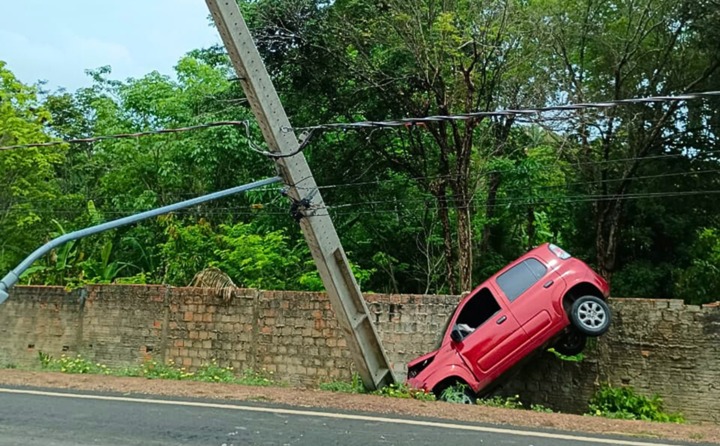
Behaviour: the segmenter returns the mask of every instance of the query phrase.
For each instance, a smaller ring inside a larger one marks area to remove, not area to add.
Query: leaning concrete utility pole
[[[359,373],[365,386],[370,389],[381,388],[395,381],[393,372],[376,330],[369,316],[368,308],[353,274],[333,224],[303,153],[298,150],[300,146],[272,82],[238,6],[235,0],[205,0],[208,6],[270,151],[283,157],[274,157],[281,175],[288,189],[288,194],[294,203],[295,212],[317,267]],[[320,213],[314,214],[312,209],[319,209]]]

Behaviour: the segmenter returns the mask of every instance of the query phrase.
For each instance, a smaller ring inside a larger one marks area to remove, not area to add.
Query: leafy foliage
[[[38,358],[42,369],[72,374],[98,374],[118,376],[141,377],[149,379],[188,380],[204,382],[219,382],[253,386],[263,386],[278,385],[272,378],[273,373],[263,371],[259,372],[251,369],[244,370],[240,375],[236,374],[232,367],[220,366],[215,359],[202,365],[195,372],[190,372],[183,367],[179,367],[171,360],[165,363],[148,358],[138,367],[121,368],[113,369],[103,364],[92,362],[78,354],[74,358],[64,355],[56,359],[45,353],[39,352]]]
[[[354,393],[352,394],[368,393],[362,382],[360,377],[357,373],[353,373],[351,382],[336,381],[332,382],[321,383],[319,386],[321,390],[344,393]]]
[[[662,399],[657,395],[650,397],[637,394],[632,387],[613,387],[609,385],[603,385],[595,394],[590,401],[589,408],[589,414],[597,416],[603,416],[613,418],[665,422],[683,423],[684,419],[681,414],[669,414],[664,412]]]
[[[519,395],[515,395],[510,397],[506,397],[496,396],[491,398],[479,399],[477,402],[477,404],[485,406],[502,408],[513,409],[524,409],[523,403],[519,399]]]
[[[16,150],[0,151],[0,235],[0,269],[5,270],[15,266],[25,253],[34,249],[33,238],[39,241],[47,228],[45,220],[52,215],[57,203],[62,200],[55,175],[55,168],[63,161],[65,147],[55,147],[47,148],[34,148],[21,151]],[[0,60],[0,145],[11,145],[45,141],[49,139],[45,127],[50,118],[48,110],[43,107],[37,95],[37,88],[22,84],[6,67],[4,62]]]
[[[585,359],[585,355],[582,352],[576,355],[569,356],[564,354],[560,353],[553,348],[548,348],[548,352],[552,353],[555,357],[561,360],[571,362],[581,362]]]
[[[555,413],[552,409],[547,407],[540,404],[531,404],[530,409],[531,410],[536,412],[547,413]]]
[[[720,299],[720,232],[715,228],[704,228],[699,231],[697,239],[691,248],[693,259],[691,264],[687,269],[678,271],[676,285],[676,293],[692,303],[698,304],[711,302]]]
[[[466,384],[456,384],[448,387],[443,390],[440,396],[441,400],[452,403],[465,404],[468,400],[468,396],[469,386]]]
[[[396,382],[373,392],[373,394],[389,397],[406,399],[410,398],[422,401],[433,401],[436,399],[434,394],[412,388],[403,383],[397,384]]]
[[[483,280],[530,247],[551,240],[586,261],[611,280],[613,294],[643,297],[678,297],[704,304],[720,297],[719,201],[707,199],[720,191],[717,99],[674,104],[648,104],[563,115],[562,119],[523,123],[511,117],[432,123],[393,130],[322,133],[304,150],[319,184],[330,213],[364,290],[399,293],[456,293]],[[502,2],[375,0],[238,0],[295,127],[328,122],[385,119],[670,94],[720,89],[720,50],[716,44],[720,4],[707,0],[614,1],[509,0]],[[60,234],[276,174],[272,163],[248,149],[246,133],[230,126],[185,133],[0,152],[0,269],[7,271],[41,244]],[[270,189],[227,198],[61,246],[33,266],[22,282],[76,287],[86,283],[164,283],[187,286],[200,271],[217,268],[237,286],[318,291],[324,289],[298,226],[288,215],[286,200]],[[0,61],[0,146],[192,125],[224,120],[254,120],[223,48],[195,49],[178,61],[174,78],[153,72],[136,79],[115,80],[110,66],[89,70],[92,85],[74,92],[47,92],[23,83]],[[249,137],[259,145],[263,135],[253,123]]]
[[[59,358],[55,359],[40,351],[38,355],[42,368],[51,371],[58,371],[63,373],[76,374],[103,374],[108,375],[112,373],[107,366],[98,363],[94,363],[88,360],[81,355],[77,355],[74,357],[63,355]]]

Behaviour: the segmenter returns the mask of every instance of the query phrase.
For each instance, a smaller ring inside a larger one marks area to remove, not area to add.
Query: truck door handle
[[[507,317],[505,316],[500,317],[496,322],[499,325],[503,323],[507,320]]]
[[[543,285],[544,288],[548,288],[554,284],[554,282],[555,281],[551,280],[547,282]]]

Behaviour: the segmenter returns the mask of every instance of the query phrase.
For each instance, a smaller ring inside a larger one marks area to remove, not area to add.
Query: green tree
[[[720,300],[720,231],[716,228],[705,228],[699,231],[691,252],[693,259],[691,265],[687,268],[676,272],[677,279],[675,285],[677,296],[683,298],[688,302],[694,304],[700,304],[714,302]]]
[[[585,0],[571,4],[553,0],[538,0],[533,3],[543,17],[538,34],[551,43],[545,63],[559,82],[557,97],[577,102],[597,101],[655,95],[669,95],[713,88],[713,81],[720,67],[720,54],[717,45],[708,45],[707,16],[717,16],[720,7],[716,2],[694,1],[619,0],[615,1]],[[568,121],[564,131],[572,135],[576,144],[568,159],[578,164],[583,179],[591,184],[584,192],[603,198],[594,202],[589,210],[593,227],[593,246],[598,270],[608,278],[618,268],[617,261],[626,210],[627,196],[637,184],[636,177],[642,174],[650,161],[664,154],[681,153],[685,149],[672,144],[689,126],[687,109],[679,102],[669,104],[648,104],[610,109],[603,113],[585,112]]]
[[[43,242],[47,233],[49,219],[53,216],[53,210],[61,199],[57,182],[55,178],[55,168],[64,161],[64,147],[40,147],[0,151],[0,227],[0,270],[4,271],[15,266],[23,258]],[[49,141],[46,129],[51,115],[41,105],[37,95],[37,87],[22,84],[6,66],[5,62],[0,61],[0,145],[5,146]]]
[[[271,62],[285,55],[287,59],[302,60],[310,66],[327,66],[321,59],[331,59],[336,68],[314,77],[312,73],[274,69],[281,81],[291,75],[294,85],[325,96],[318,101],[344,119],[364,119],[379,120],[401,116],[449,115],[518,105],[522,101],[531,105],[543,97],[536,92],[537,82],[542,76],[528,70],[528,55],[532,53],[534,42],[522,38],[530,29],[523,1],[445,2],[393,0],[388,2],[361,1],[315,2],[303,10],[314,18],[307,27],[295,25],[288,30],[284,25],[299,23],[266,2],[253,3],[255,25],[266,48],[272,48]],[[496,173],[479,175],[488,159],[503,154],[514,119],[509,118],[423,124],[422,129],[409,129],[405,135],[379,134],[364,143],[364,151],[374,151],[392,169],[416,180],[418,188],[433,197],[442,238],[447,280],[451,291],[472,288],[473,252],[472,214],[477,211],[473,198],[480,189],[487,189],[485,205],[479,207],[493,219],[500,178]],[[492,231],[490,225],[482,228],[481,253],[487,250]],[[290,34],[299,42],[297,47],[284,46],[278,36]],[[335,90],[328,92],[312,85],[331,85]]]

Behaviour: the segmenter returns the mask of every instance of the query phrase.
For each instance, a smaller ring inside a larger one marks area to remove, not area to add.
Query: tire
[[[587,336],[574,329],[573,329],[561,338],[553,347],[556,352],[566,356],[573,356],[577,355],[583,351],[587,342]]]
[[[589,295],[578,298],[572,305],[569,316],[573,326],[581,333],[587,336],[594,337],[600,336],[606,333],[610,327],[611,319],[611,313],[609,307],[605,301],[595,296]]]

